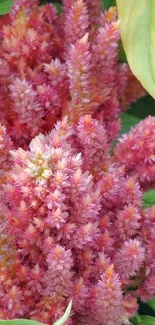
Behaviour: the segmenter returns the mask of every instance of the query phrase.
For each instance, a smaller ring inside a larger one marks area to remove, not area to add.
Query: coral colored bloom
[[[149,116],[132,129],[128,135],[124,135],[119,141],[115,148],[114,153],[116,161],[117,161],[125,166],[128,173],[135,175],[138,180],[144,187],[155,182],[155,140],[154,142],[155,136],[155,117]]]
[[[28,150],[19,149],[9,151],[13,166],[6,174],[7,179],[3,188],[4,193],[2,197],[6,205],[1,207],[3,216],[2,220],[0,248],[3,256],[1,263],[3,298],[1,302],[1,308],[5,319],[5,310],[7,310],[9,319],[27,315],[31,318],[49,323],[54,322],[63,312],[69,299],[73,298],[73,308],[70,322],[74,320],[78,323],[83,324],[88,321],[93,325],[103,323],[111,325],[124,323],[128,322],[129,317],[134,315],[138,307],[135,296],[142,296],[147,295],[151,284],[154,291],[153,279],[155,270],[153,245],[155,236],[154,227],[150,228],[150,222],[155,222],[153,208],[144,212],[141,211],[141,191],[137,182],[134,178],[126,176],[124,168],[117,167],[109,153],[110,146],[105,128],[89,115],[81,117],[77,126],[70,125],[66,117],[55,125],[54,129],[47,135],[40,134],[31,141]],[[133,284],[138,287],[134,295],[130,290],[128,296],[122,293]],[[17,293],[16,300],[12,301],[10,295],[12,286]],[[94,173],[93,162],[98,155],[100,159],[95,162],[99,172]],[[7,272],[8,264],[12,266],[12,272]],[[8,245],[12,245],[12,250],[8,250]],[[106,168],[100,168],[106,163]]]
[[[76,0],[63,0],[63,12],[59,15],[55,7],[51,3],[40,7],[37,0],[15,0],[14,4],[8,18],[1,21],[2,29],[0,59],[1,92],[0,115],[16,145],[26,148],[31,139],[40,132],[45,132],[51,130],[55,122],[64,115],[69,115],[71,122],[77,122],[79,118],[85,114],[93,114],[107,129],[111,141],[117,137],[120,127],[119,114],[128,104],[145,95],[143,88],[133,76],[127,64],[119,63],[118,51],[119,33],[119,23],[116,17],[116,9],[112,8],[107,11],[102,12],[102,7],[99,0]],[[30,124],[33,118],[33,126]],[[134,87],[131,86],[134,81]]]
[[[116,8],[103,11],[99,0],[63,0],[62,13],[58,13],[52,4],[38,6],[38,0],[15,0],[11,12],[0,20],[0,117],[1,121],[0,130],[0,313],[0,319],[27,318],[50,324],[63,315],[68,303],[72,299],[73,303],[72,312],[66,324],[71,325],[127,325],[138,309],[138,298],[145,300],[155,294],[155,207],[143,210],[142,202],[143,188],[154,184],[154,117],[150,117],[139,123],[129,134],[122,137],[112,153],[112,141],[117,138],[120,127],[120,114],[132,102],[145,95],[145,91],[132,74],[127,64],[120,63],[118,55],[119,31]]]
[[[144,261],[145,255],[145,249],[142,247],[140,242],[136,239],[132,240],[131,238],[129,241],[125,241],[120,249],[116,254],[115,258],[115,262],[116,268],[119,272],[122,277],[127,278],[130,276],[132,276],[133,277],[135,275],[137,270],[141,267]]]

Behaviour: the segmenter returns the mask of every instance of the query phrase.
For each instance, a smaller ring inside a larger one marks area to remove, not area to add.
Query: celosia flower
[[[149,229],[150,220],[155,220],[152,209],[141,213],[141,193],[138,183],[131,177],[126,176],[124,168],[116,167],[113,160],[109,153],[110,148],[106,131],[90,114],[80,118],[77,127],[71,126],[66,118],[56,124],[54,129],[47,135],[40,134],[32,140],[27,151],[20,148],[11,151],[13,167],[7,175],[7,181],[3,188],[4,194],[2,198],[6,204],[5,213],[6,224],[5,233],[10,239],[12,247],[12,255],[5,255],[4,261],[11,262],[12,272],[7,272],[3,266],[4,262],[0,264],[3,282],[1,284],[3,295],[1,302],[1,313],[4,318],[13,318],[27,315],[31,318],[50,323],[55,321],[63,312],[69,299],[73,298],[73,308],[70,320],[71,324],[83,324],[87,321],[92,325],[101,323],[113,325],[127,322],[129,317],[134,315],[138,307],[136,296],[142,296],[142,291],[149,296],[148,291],[151,283],[153,293],[154,287],[153,280],[155,271],[153,250],[154,236],[153,228]],[[93,178],[91,174],[93,157],[91,149],[95,156],[101,158],[96,160],[97,171]],[[132,284],[138,287],[134,294],[127,288]],[[16,298],[13,303],[11,291],[17,292]],[[3,227],[0,246],[3,250]],[[129,290],[128,296],[122,293],[127,289]],[[100,167],[106,162],[106,169]]]
[[[73,299],[73,309],[67,325],[101,325],[127,324],[138,308],[137,298],[145,299],[155,292],[155,265],[154,261],[155,223],[154,208],[142,211],[142,191],[138,182],[152,184],[154,180],[154,118],[150,117],[141,123],[119,142],[112,157],[110,152],[112,140],[117,136],[120,125],[119,115],[130,103],[146,93],[132,75],[127,64],[121,64],[118,59],[119,24],[115,7],[103,12],[99,0],[63,0],[63,12],[59,15],[53,5],[49,4],[39,7],[37,0],[15,0],[11,13],[0,22],[3,31],[0,35],[1,44],[0,59],[0,115],[3,126],[0,127],[0,184],[1,188],[0,219],[0,319],[29,318],[50,324],[62,315],[70,299]],[[135,292],[129,289],[133,286],[136,288]]]
[[[138,209],[131,205],[126,205],[123,210],[118,214],[117,219],[115,223],[115,227],[116,226],[118,230],[118,234],[122,239],[126,239],[131,237],[135,235],[140,227],[140,219],[141,217],[139,212]]]
[[[144,247],[142,247],[140,242],[136,239],[130,239],[129,241],[125,241],[120,249],[116,254],[115,259],[116,270],[118,270],[121,276],[125,278],[129,278],[129,276],[132,276],[133,277],[143,264],[145,256],[145,251]]]
[[[9,150],[13,149],[13,144],[9,135],[7,134],[6,127],[0,124],[0,189],[5,180],[6,171],[8,171],[11,166],[11,156]]]
[[[90,115],[86,115],[85,117],[80,119],[78,125],[78,137],[85,150],[84,151],[83,153],[84,157],[84,168],[92,173],[94,177],[99,178],[102,173],[103,175],[103,171],[106,171],[109,165],[109,158],[110,160],[109,151],[109,146],[107,137],[106,132],[103,126],[100,125],[97,120],[93,120],[91,116]]]
[[[92,59],[90,51],[90,44],[88,41],[88,34],[85,34],[85,36],[77,42],[75,46],[72,45],[70,52],[70,59],[68,63],[68,71],[70,82],[70,93],[72,100],[71,105],[70,120],[76,123],[80,116],[84,115],[87,112],[93,113],[91,107],[95,105],[93,98],[94,94],[93,93],[93,87],[91,79],[91,70],[92,68],[91,63]]]
[[[47,258],[47,264],[48,268],[44,275],[44,277],[43,282],[46,287],[46,293],[54,299],[58,299],[59,300],[64,298],[71,289],[73,285],[72,279],[73,275],[72,266],[73,268],[73,259],[72,254],[70,250],[65,250],[61,245],[57,244],[54,248],[51,248]]]
[[[96,286],[96,299],[94,309],[95,309],[96,317],[96,321],[99,325],[100,323],[109,325],[114,324],[121,324],[122,322],[121,316],[123,318],[123,308],[122,304],[123,298],[121,289],[121,285],[117,275],[115,273],[113,267],[115,266],[111,265],[110,266],[106,271],[105,271],[101,277],[101,280],[99,280]]]
[[[124,77],[126,80],[126,81],[120,88],[119,86],[120,98],[120,102],[123,109],[128,108],[131,103],[136,101],[143,96],[145,96],[145,90],[141,87],[139,83],[135,77],[132,73],[127,64],[123,64],[125,65],[120,65],[120,69],[121,69],[120,73],[122,74],[124,73]],[[122,82],[123,84],[123,75],[119,78],[118,77],[118,82]],[[122,91],[123,90],[125,91]]]
[[[88,32],[89,22],[88,10],[86,5],[83,0],[80,0],[73,2],[73,4],[70,8],[65,16],[64,23],[65,43],[66,50],[68,50],[71,44],[75,44],[77,40],[78,40],[84,37],[84,35]]]
[[[155,117],[148,116],[145,120],[140,122],[136,127],[132,129],[128,135],[125,134],[119,141],[115,148],[114,152],[115,160],[120,164],[125,166],[126,172],[132,175],[135,175],[138,181],[144,186],[148,185],[155,182],[155,140],[154,142],[155,136]]]
[[[16,113],[17,111],[17,117],[18,121],[21,125],[25,124],[28,125],[29,131],[30,129],[31,136],[34,136],[40,129],[43,123],[42,120],[41,120],[44,114],[43,110],[39,103],[37,101],[37,93],[34,89],[33,91],[32,85],[25,80],[15,79],[13,83],[13,84],[10,85],[10,91],[11,91],[10,95],[13,102],[13,108]]]
[[[17,146],[26,147],[31,139],[41,131],[49,131],[57,120],[66,114],[70,116],[70,121],[75,122],[83,115],[92,113],[99,119],[101,124],[105,124],[109,136],[112,141],[117,135],[120,128],[119,114],[129,103],[146,94],[140,85],[136,80],[137,88],[131,86],[133,77],[127,65],[120,64],[118,58],[119,26],[116,17],[116,8],[103,12],[100,1],[81,0],[75,1],[63,0],[63,13],[59,15],[52,4],[38,7],[38,0],[16,0],[9,15],[9,19],[2,20],[2,27],[0,59],[1,93],[0,115],[4,120],[5,124]],[[27,91],[26,99],[20,98],[22,91]],[[30,125],[33,117],[33,127]],[[20,111],[20,102],[22,107]]]
[[[131,296],[130,294],[126,294],[124,298],[123,305],[125,309],[130,316],[131,317],[133,317],[134,316],[136,311],[138,307],[138,305],[136,297]]]

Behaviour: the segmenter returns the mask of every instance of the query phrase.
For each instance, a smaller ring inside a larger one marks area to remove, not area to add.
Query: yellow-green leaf
[[[118,12],[118,16],[121,21],[120,25],[121,35],[122,40],[123,44],[130,67],[133,73],[141,83],[146,90],[155,98],[155,18],[155,0],[116,0]]]
[[[15,319],[13,320],[0,320],[0,325],[43,325],[45,324],[36,321],[23,319]]]

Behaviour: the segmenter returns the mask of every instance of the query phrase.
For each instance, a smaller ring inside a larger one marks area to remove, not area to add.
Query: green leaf
[[[140,315],[137,313],[133,319],[131,320],[132,324],[136,325],[140,323],[141,321]]]
[[[126,62],[127,60],[125,52],[123,46],[122,42],[120,42],[119,47],[119,61],[122,62]]]
[[[155,115],[155,101],[152,97],[148,95],[140,99],[136,102],[132,104],[130,110],[128,110],[128,113],[135,116],[139,117],[140,119],[144,119],[146,116],[151,115]]]
[[[118,11],[118,16],[121,21],[120,25],[121,35],[122,40],[123,44],[130,67],[133,73],[141,83],[146,90],[150,93],[153,98],[155,98],[155,39],[155,0],[116,0],[117,7]]]
[[[55,3],[54,4],[57,9],[59,13],[60,12],[62,11],[62,7],[61,3],[57,2]]]
[[[144,207],[147,208],[148,208],[155,204],[155,190],[150,190],[145,193],[144,194],[143,199]],[[155,300],[154,303],[155,305]]]
[[[148,303],[145,303],[141,301],[139,301],[139,310],[138,308],[139,315],[148,315],[154,317],[155,317],[155,311],[151,306],[150,307]]]
[[[155,317],[149,316],[141,316],[141,321],[140,325],[155,325]]]
[[[133,324],[136,325],[155,325],[155,317],[142,315],[140,316],[138,317],[140,318],[134,318],[132,321]]]
[[[122,128],[120,134],[128,133],[131,127],[135,126],[136,124],[140,122],[140,119],[138,117],[130,115],[126,113],[123,113],[121,117],[122,123]]]
[[[147,303],[155,312],[155,297],[153,298],[147,302]],[[154,193],[155,195],[155,190]]]
[[[0,320],[0,325],[43,325],[43,323],[40,323],[36,321],[23,319],[16,319],[12,320]]]
[[[7,14],[10,10],[11,7],[13,3],[13,0],[0,0],[0,15],[2,15]]]
[[[65,323],[69,317],[71,310],[72,306],[72,302],[71,300],[63,316],[52,325],[64,325]]]

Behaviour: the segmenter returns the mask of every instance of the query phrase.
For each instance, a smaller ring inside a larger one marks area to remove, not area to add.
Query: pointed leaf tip
[[[64,325],[68,318],[69,318],[72,306],[72,300],[71,300],[63,316],[52,325]]]

